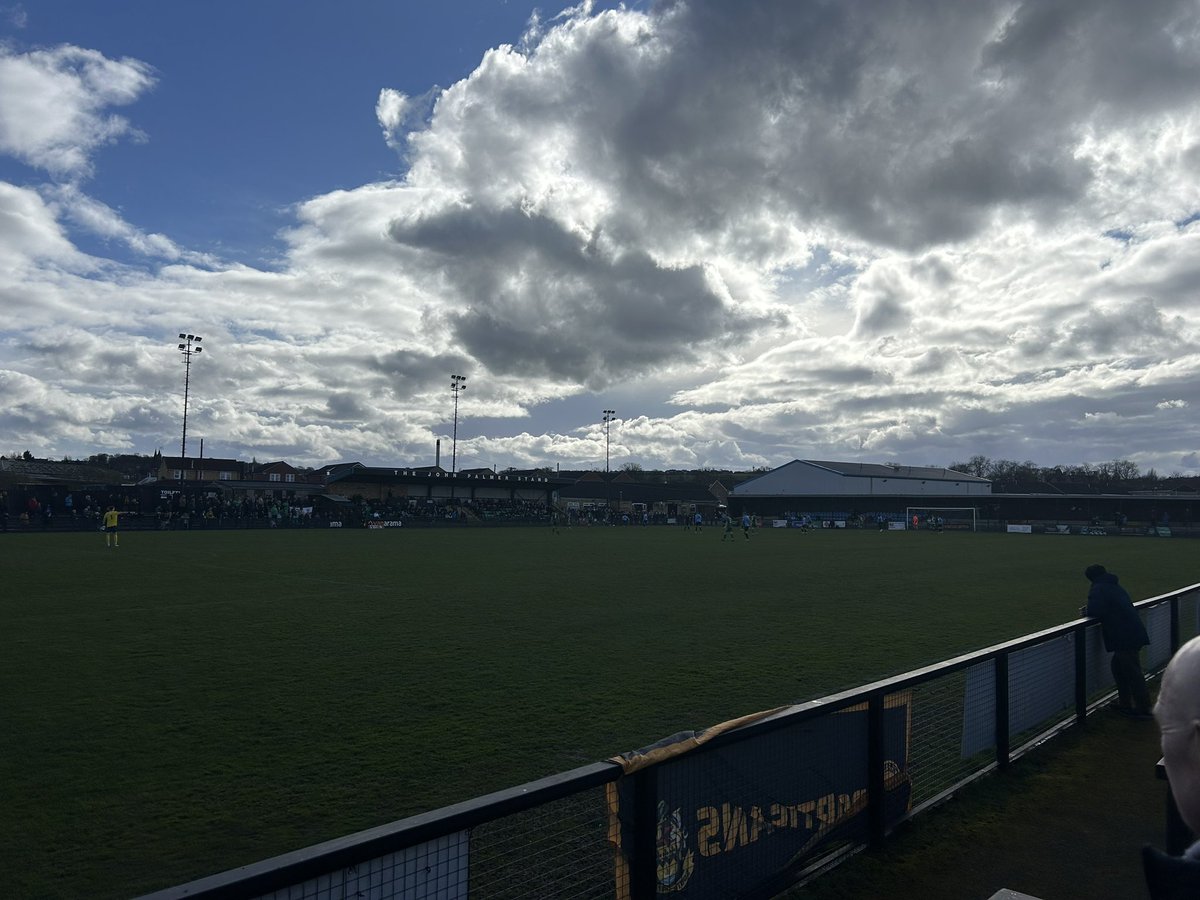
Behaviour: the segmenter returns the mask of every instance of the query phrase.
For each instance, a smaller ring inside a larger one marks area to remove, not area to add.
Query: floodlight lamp
[[[196,353],[198,353],[202,352],[203,348],[198,346],[194,348]]]
[[[186,334],[188,335],[186,336],[188,340],[192,340],[194,339],[194,335],[190,334]]]
[[[198,343],[203,340],[201,336],[197,336],[196,335],[195,340]]]
[[[180,339],[184,339],[186,336],[186,334],[184,333],[179,333],[178,338]]]
[[[179,344],[178,347],[178,349],[182,351],[185,350],[185,345],[183,344]]]

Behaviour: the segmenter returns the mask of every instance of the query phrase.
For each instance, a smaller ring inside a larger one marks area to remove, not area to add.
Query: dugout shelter
[[[356,462],[333,465],[321,470],[326,488],[340,495],[376,500],[436,501],[440,502],[494,500],[501,501],[535,501],[550,504],[556,491],[567,482],[541,472],[497,472],[487,469],[461,470],[452,474],[439,466],[425,467],[369,467]]]
[[[656,523],[675,522],[685,517],[690,523],[692,515],[700,513],[705,521],[713,521],[717,517],[718,508],[726,503],[727,491],[718,481],[708,484],[668,484],[638,481],[626,473],[619,473],[606,480],[602,473],[591,473],[560,487],[558,498],[560,507],[570,513],[611,509],[615,515],[648,513]]]

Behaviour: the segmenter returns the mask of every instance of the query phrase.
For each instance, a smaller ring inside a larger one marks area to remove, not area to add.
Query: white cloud
[[[92,155],[102,146],[124,138],[140,140],[145,137],[124,118],[108,112],[110,107],[131,104],[155,84],[151,67],[137,60],[110,60],[98,52],[70,46],[19,53],[0,44],[0,151],[42,170],[60,182],[43,190],[55,208],[57,218],[105,239],[118,239],[140,254],[174,260],[185,257],[202,265],[207,260],[198,254],[183,254],[167,236],[145,233],[123,220],[114,209],[84,194],[79,187],[80,182],[92,174]]]
[[[91,168],[90,155],[98,148],[125,136],[139,139],[140,133],[124,118],[108,112],[109,107],[130,104],[155,83],[150,66],[135,60],[111,60],[96,51],[68,46],[20,54],[0,45],[0,150],[60,178],[73,180],[89,176]]]
[[[397,136],[405,122],[407,112],[410,108],[409,98],[404,94],[394,89],[386,88],[380,91],[376,106],[376,116],[382,128],[385,139],[389,146],[396,147],[399,143]]]
[[[28,274],[37,270],[38,266],[47,264],[72,268],[87,268],[88,260],[71,243],[51,210],[37,192],[0,181],[0,267],[9,274],[5,280],[10,287],[16,287]]]

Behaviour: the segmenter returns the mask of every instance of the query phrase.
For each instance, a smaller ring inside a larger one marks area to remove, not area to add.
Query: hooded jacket
[[[1111,573],[1104,573],[1097,577],[1089,590],[1086,615],[1100,619],[1105,649],[1110,652],[1135,651],[1150,643],[1149,636],[1133,604],[1129,594],[1119,585],[1117,576]]]

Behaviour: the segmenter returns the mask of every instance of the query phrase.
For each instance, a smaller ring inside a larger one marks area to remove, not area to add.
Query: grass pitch
[[[106,550],[100,534],[3,536],[0,649],[0,845],[8,859],[5,890],[16,896],[121,897],[194,878],[603,758],[678,731],[845,688],[1070,620],[1087,594],[1082,568],[1099,560],[1139,599],[1199,581],[1190,542],[1145,538],[759,530],[751,541],[721,542],[720,530],[620,528],[250,532],[124,532],[120,550]]]

